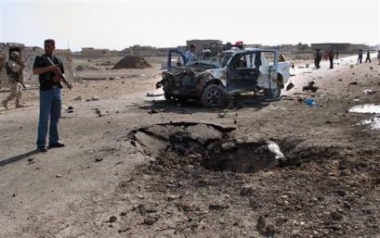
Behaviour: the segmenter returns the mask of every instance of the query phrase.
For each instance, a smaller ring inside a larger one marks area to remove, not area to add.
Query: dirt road
[[[291,78],[296,87],[285,93],[281,101],[259,101],[248,95],[239,97],[231,108],[209,110],[191,102],[185,105],[173,104],[158,100],[160,92],[154,89],[160,70],[157,65],[151,69],[113,71],[113,73],[141,75],[137,77],[103,81],[87,81],[77,84],[73,90],[64,90],[64,109],[60,127],[61,140],[68,145],[64,148],[50,150],[44,154],[34,153],[38,115],[38,91],[28,91],[24,97],[29,107],[9,110],[0,109],[0,237],[90,237],[343,237],[380,237],[380,167],[379,130],[360,124],[363,120],[377,121],[379,114],[355,114],[347,111],[356,104],[380,104],[380,73],[376,63],[357,65],[343,58],[332,71],[324,65],[318,70],[296,67],[296,76]],[[285,158],[279,162],[268,149],[269,143],[276,143]],[[302,90],[312,80],[318,88],[316,92]],[[316,105],[310,106],[302,101],[312,97]],[[69,105],[74,108],[72,114],[66,111]]]

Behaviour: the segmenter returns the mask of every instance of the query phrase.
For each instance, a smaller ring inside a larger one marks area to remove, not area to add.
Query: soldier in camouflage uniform
[[[0,49],[0,75],[2,71],[5,63],[5,55]],[[1,79],[0,82],[0,90],[2,87],[1,83],[2,85]]]
[[[8,97],[4,100],[2,102],[3,106],[7,109],[8,109],[7,104],[11,99],[12,101],[15,97],[16,99],[16,108],[24,107],[20,104],[20,100],[22,96],[21,87],[20,83],[18,82],[22,82],[22,71],[25,66],[25,65],[20,59],[20,54],[15,51],[11,53],[10,58],[6,63],[5,66],[9,81],[10,93]]]

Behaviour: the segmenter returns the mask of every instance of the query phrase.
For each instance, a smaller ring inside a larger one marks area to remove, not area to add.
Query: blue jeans
[[[61,89],[59,88],[55,88],[48,90],[44,91],[40,91],[40,109],[38,129],[37,148],[46,148],[46,140],[48,129],[49,117],[50,119],[49,142],[49,145],[59,142],[58,128],[58,124],[61,114],[61,106],[62,102]]]

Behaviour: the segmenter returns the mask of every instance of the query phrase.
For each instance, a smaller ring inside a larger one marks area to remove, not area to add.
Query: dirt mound
[[[147,68],[152,67],[144,58],[136,56],[127,56],[123,58],[118,62],[116,63],[112,69],[117,69],[134,68]]]

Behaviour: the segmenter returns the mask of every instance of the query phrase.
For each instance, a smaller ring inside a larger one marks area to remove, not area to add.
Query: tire
[[[226,98],[226,94],[222,87],[219,86],[214,84],[213,84],[206,86],[206,87],[203,92],[201,98],[201,102],[203,106],[208,107],[219,107],[223,105],[224,105]]]
[[[265,96],[270,99],[278,99],[280,97],[281,93],[281,87],[278,83],[276,88],[272,89],[265,89]]]

